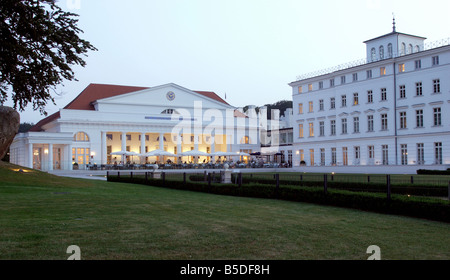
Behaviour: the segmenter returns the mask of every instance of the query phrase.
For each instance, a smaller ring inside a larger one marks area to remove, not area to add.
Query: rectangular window
[[[370,90],[368,91],[367,92],[367,99],[368,101],[366,102],[370,103],[373,103],[373,92],[374,91]]]
[[[113,134],[106,134],[107,141],[108,140],[113,140]]]
[[[436,66],[439,65],[439,56],[433,56],[432,59],[432,66]]]
[[[422,86],[422,82],[417,82],[416,85],[416,96],[422,96],[422,91],[423,93]]]
[[[300,160],[301,162],[304,161],[305,157],[304,159],[304,151],[305,150],[301,149],[299,151],[300,156]]]
[[[381,101],[386,101],[387,99],[387,95],[386,88],[382,88],[381,91]]]
[[[312,91],[313,89],[313,85],[312,84],[308,84],[308,91]]]
[[[346,82],[346,76],[341,76],[341,84],[345,84]]]
[[[320,81],[319,84],[319,89],[323,89],[323,81]]]
[[[313,137],[314,135],[314,123],[309,123],[309,137]]]
[[[404,112],[400,112],[399,115],[400,113],[400,128],[402,129],[406,129],[407,127],[407,121],[406,114],[408,113]]]
[[[368,70],[367,69],[366,74],[367,79],[371,79],[372,77],[372,70]]]
[[[348,149],[347,147],[343,147],[342,149],[343,155],[343,165],[346,166],[348,165]]]
[[[320,136],[325,136],[325,126],[324,121],[320,121],[322,122],[319,122],[320,134]]]
[[[423,122],[423,110],[421,109],[417,110],[416,111],[416,127],[418,128],[422,128],[424,123]]]
[[[335,80],[334,79],[330,79],[330,87],[334,87],[335,85]]]
[[[309,113],[313,112],[313,102],[311,101],[309,101],[309,111],[307,112],[311,112]]]
[[[354,133],[358,133],[360,132],[359,127],[359,117],[354,117],[353,119],[354,129]]]
[[[442,125],[441,118],[441,108],[439,107],[435,108],[433,108],[434,125],[435,126],[440,126]]]
[[[369,160],[373,160],[375,158],[374,147],[375,146],[368,146],[368,156]]]
[[[388,145],[382,145],[382,164],[384,165],[388,165],[389,163],[388,154],[389,156],[388,149]]]
[[[387,130],[388,128],[388,119],[387,114],[381,114],[381,130]]]
[[[421,69],[421,60],[416,60],[415,63],[415,69],[418,70],[416,69]]]
[[[360,148],[359,146],[355,146],[354,149],[354,157],[357,162],[358,163],[359,163],[360,155]]]
[[[303,124],[299,124],[299,138],[303,138],[304,137]]]
[[[322,148],[320,150],[320,156],[321,166],[324,166],[325,164],[325,150],[326,149]]]
[[[434,143],[435,151],[435,164],[442,164],[442,142],[436,142]]]
[[[402,99],[406,98],[406,89],[405,85],[401,85],[400,88],[400,98]]]
[[[315,165],[314,160],[314,149],[310,149],[309,152],[310,150],[310,165],[313,166]]]
[[[368,124],[368,132],[373,132],[374,130],[374,120],[373,115],[369,115],[367,116]]]
[[[435,79],[434,81],[433,79],[433,93],[440,93],[440,81],[439,79]]]
[[[336,165],[337,161],[336,148],[331,148],[331,163],[332,165]]]
[[[299,86],[298,91],[299,94],[303,93],[302,92],[302,86]]]
[[[359,74],[356,73],[352,74],[353,80],[353,82],[359,81],[358,80],[358,75]]]
[[[331,98],[330,99],[330,109],[335,109],[335,98],[333,97]]]
[[[358,105],[359,104],[359,100],[358,93],[354,93],[353,96],[353,105]]]
[[[347,134],[347,119],[345,118],[341,120],[342,128],[342,134]]]
[[[424,158],[424,144],[422,143],[417,143],[417,164],[422,165],[425,163]]]
[[[319,110],[322,111],[324,110],[324,100],[322,99],[320,100],[319,101]]]
[[[399,66],[399,72],[401,73],[405,72],[405,64],[404,63],[402,64],[397,65]]]
[[[380,70],[380,76],[382,76],[386,75],[386,68],[385,67],[381,67]]]
[[[331,136],[335,136],[336,134],[336,122],[335,120],[331,120],[330,123],[331,132]]]
[[[407,144],[401,144],[401,164],[403,165],[407,165],[408,163],[408,157]]]
[[[342,95],[341,98],[341,107],[346,107],[346,95]]]
[[[303,114],[303,103],[299,103],[298,106],[298,110],[299,114]]]

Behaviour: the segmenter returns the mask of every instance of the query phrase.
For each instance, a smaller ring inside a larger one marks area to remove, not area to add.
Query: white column
[[[65,169],[69,170],[73,170],[72,159],[73,154],[72,153],[72,145],[70,144],[66,146],[67,150],[67,158],[66,162],[67,164],[67,168]]]
[[[181,134],[178,134],[177,137],[177,152],[178,154],[182,153],[182,138]],[[177,162],[180,164],[182,163],[181,160],[178,160],[181,162]],[[178,155],[178,159],[180,159],[180,155],[179,157]]]
[[[145,151],[146,143],[146,138],[145,140],[146,135],[145,133],[141,133],[141,154],[143,154],[147,151]]]
[[[121,146],[121,150],[124,151],[126,151],[126,132],[122,132]]]
[[[29,164],[26,166],[32,169],[33,167],[33,159],[34,155],[33,150],[33,145],[34,144],[30,143],[28,145],[28,160],[27,164]]]
[[[159,136],[159,148],[160,150],[164,150],[164,133],[160,133]],[[159,156],[159,161],[160,163],[164,163],[164,158],[163,156]]]
[[[51,171],[53,170],[53,144],[48,144],[48,170]]]
[[[101,133],[101,156],[101,164],[103,164],[103,165],[107,163],[107,140],[106,133],[107,132],[103,131]]]
[[[164,133],[160,133],[159,136],[159,149],[164,150]]]
[[[211,153],[215,153],[215,135],[213,134],[210,139],[211,141]],[[212,156],[211,161],[213,164],[215,161],[215,156]]]

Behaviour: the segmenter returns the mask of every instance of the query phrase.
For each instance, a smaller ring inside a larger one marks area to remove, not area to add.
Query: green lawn
[[[215,259],[278,259],[368,259],[366,248],[371,245],[378,245],[381,249],[381,259],[450,259],[450,224],[417,219],[371,213],[339,208],[283,201],[221,196],[137,185],[57,177],[37,171],[29,173],[16,172],[11,164],[0,163],[0,259],[68,259],[66,248],[71,245],[79,245],[82,259],[156,259],[160,260],[183,259],[206,260]]]

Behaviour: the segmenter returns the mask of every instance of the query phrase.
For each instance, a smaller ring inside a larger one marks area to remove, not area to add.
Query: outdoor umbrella
[[[123,163],[126,155],[128,155],[126,154],[130,152],[127,151],[115,151],[117,152],[112,152],[111,155],[121,155],[122,157],[122,161]]]
[[[176,157],[176,155],[167,151],[166,151],[159,149],[158,150],[154,150],[144,154],[142,155],[146,157],[153,156],[161,156]]]

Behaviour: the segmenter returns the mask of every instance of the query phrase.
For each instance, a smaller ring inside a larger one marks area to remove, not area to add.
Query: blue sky
[[[88,54],[86,67],[74,67],[78,82],[66,82],[56,90],[62,94],[56,98],[56,106],[49,104],[46,108],[50,115],[66,105],[91,83],[101,83],[150,87],[168,83],[174,83],[192,90],[214,91],[233,106],[240,107],[251,104],[259,106],[285,99],[291,100],[291,88],[287,85],[299,75],[359,59],[365,57],[365,46],[362,41],[392,32],[392,13],[395,13],[398,32],[427,37],[427,42],[450,37],[450,16],[450,0],[419,1],[415,0],[346,0],[339,1],[325,0],[308,1],[292,0],[159,0],[132,0],[128,1],[108,0],[59,0],[59,4],[63,9],[79,14],[79,27],[85,32],[80,36],[90,42],[100,50]],[[35,123],[43,117],[30,106],[21,115],[21,121]]]

